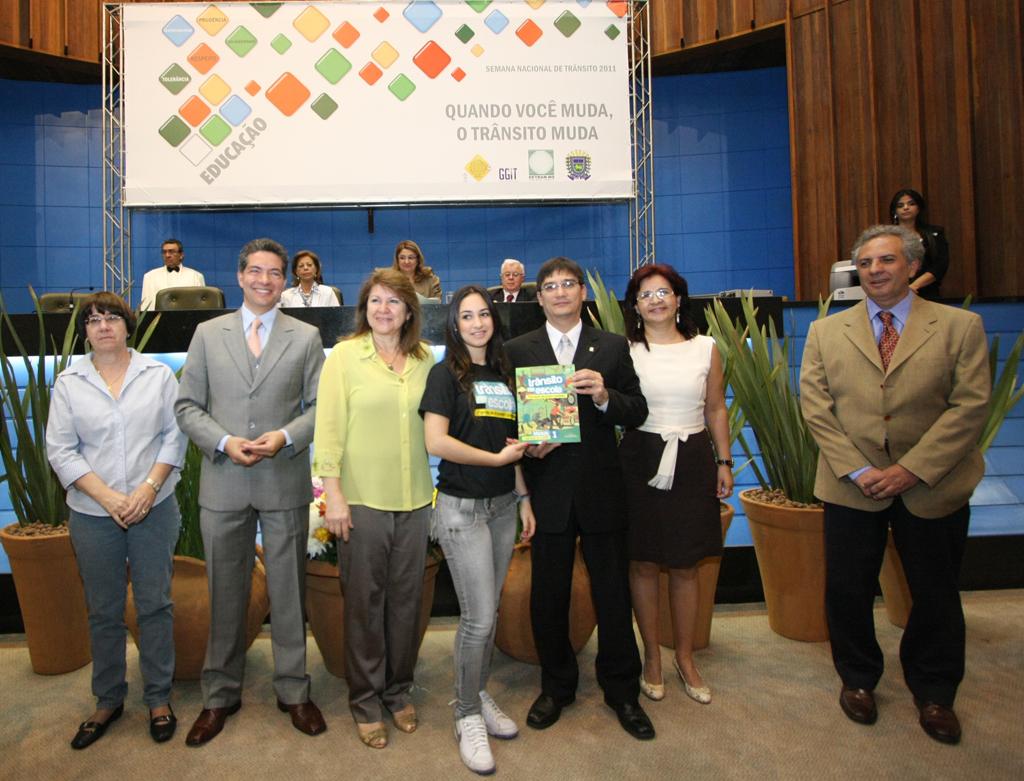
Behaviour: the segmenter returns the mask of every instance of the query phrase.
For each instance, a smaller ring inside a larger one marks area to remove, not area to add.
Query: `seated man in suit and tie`
[[[536,301],[536,295],[534,291],[523,287],[525,276],[525,268],[523,263],[513,258],[508,258],[503,261],[500,271],[501,288],[491,292],[491,299],[496,302],[505,302],[509,303],[523,301]]]
[[[834,663],[842,682],[839,705],[852,721],[872,725],[878,716],[873,691],[883,671],[883,656],[874,631],[873,601],[889,528],[892,534],[908,580],[913,604],[900,647],[900,660],[925,733],[941,742],[958,743],[962,731],[952,705],[964,673],[965,627],[957,580],[968,532],[969,500],[985,469],[977,444],[984,423],[990,393],[987,342],[979,315],[922,299],[910,291],[910,281],[919,267],[924,250],[920,239],[903,227],[879,225],[862,232],[851,253],[867,298],[846,310],[811,324],[801,370],[801,407],[820,449],[814,494],[825,503],[826,609]]]
[[[538,300],[547,320],[545,325],[506,343],[507,354],[513,367],[575,364],[572,386],[582,397],[578,406],[582,442],[574,444],[546,444],[531,446],[522,464],[536,520],[536,531],[532,541],[531,621],[541,666],[541,693],[528,712],[527,725],[544,730],[558,720],[562,709],[574,702],[579,673],[577,661],[569,639],[569,612],[573,564],[578,537],[590,576],[600,638],[595,670],[607,704],[614,710],[623,728],[636,739],[654,739],[654,728],[638,701],[641,664],[633,628],[628,576],[625,495],[614,426],[636,427],[646,419],[648,411],[625,338],[582,324],[581,313],[586,294],[582,269],[569,258],[557,257],[544,262],[537,276]]]
[[[189,746],[201,746],[220,733],[227,718],[239,711],[246,650],[246,619],[258,521],[261,530],[272,615],[273,680],[279,710],[289,713],[296,729],[313,736],[326,730],[322,714],[310,698],[310,681],[305,665],[304,585],[309,503],[312,499],[309,452],[313,436],[317,387],[324,356],[319,329],[293,318],[276,308],[286,281],[288,257],[283,247],[272,239],[254,239],[240,253],[237,278],[244,295],[241,310],[199,324],[190,345],[174,410],[179,426],[204,454],[200,488],[200,519],[209,583],[211,618],[207,650],[201,679],[204,707],[185,740]]]
[[[164,289],[180,287],[201,287],[205,285],[204,274],[183,265],[184,253],[182,242],[177,239],[171,238],[163,242],[161,246],[163,266],[146,272],[143,278],[140,306],[141,310],[154,310],[157,293]]]

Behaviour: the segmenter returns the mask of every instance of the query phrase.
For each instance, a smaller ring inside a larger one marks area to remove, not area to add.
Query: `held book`
[[[576,372],[573,365],[551,365],[547,366],[521,367],[516,369],[516,392],[519,441],[534,443],[580,443],[579,412],[576,393],[569,384],[569,378]]]

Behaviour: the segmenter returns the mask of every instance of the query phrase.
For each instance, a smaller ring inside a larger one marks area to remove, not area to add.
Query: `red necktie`
[[[883,330],[878,344],[883,370],[887,370],[897,345],[899,339],[899,335],[893,324],[893,315],[891,312],[883,311],[878,315],[883,324]]]
[[[506,296],[506,302],[509,303],[514,302],[514,298],[512,293],[507,293]]]

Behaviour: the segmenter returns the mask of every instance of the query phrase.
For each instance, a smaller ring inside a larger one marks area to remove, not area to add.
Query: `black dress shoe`
[[[535,729],[545,729],[557,722],[563,708],[574,703],[575,697],[565,700],[558,700],[547,694],[542,693],[534,702],[529,711],[527,719],[527,725]]]
[[[105,722],[85,721],[79,727],[77,732],[70,744],[73,749],[84,749],[98,740],[104,735],[109,725],[118,719],[123,713],[123,703],[117,706]]]
[[[172,738],[176,729],[177,719],[172,710],[168,715],[151,716],[149,729],[152,739],[158,743],[166,742]]]
[[[877,719],[877,709],[873,693],[865,689],[855,688],[843,685],[839,700],[842,709],[849,719],[858,723],[868,725],[874,724]]]
[[[655,730],[648,716],[637,702],[631,703],[608,704],[615,712],[621,725],[625,731],[638,740],[650,740],[655,738]]]
[[[921,726],[928,735],[937,741],[949,744],[956,744],[960,742],[961,736],[961,728],[958,718],[952,708],[935,703],[922,701],[915,699],[915,704],[919,711],[919,722]]]

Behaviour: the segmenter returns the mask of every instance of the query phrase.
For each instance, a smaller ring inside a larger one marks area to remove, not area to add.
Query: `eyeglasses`
[[[560,288],[567,290],[571,290],[577,287],[580,283],[574,279],[564,279],[560,281],[556,281],[546,282],[541,285],[541,290],[548,292],[552,292]]]
[[[647,290],[640,292],[637,296],[638,300],[648,301],[653,297],[657,297],[659,300],[663,300],[674,293],[670,288],[660,288],[656,290]]]
[[[103,315],[92,315],[86,318],[84,322],[88,326],[96,326],[102,323],[106,323],[112,325],[123,320],[121,315],[112,313],[108,313]]]

